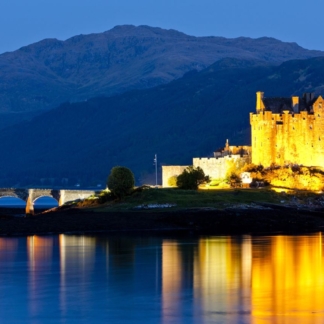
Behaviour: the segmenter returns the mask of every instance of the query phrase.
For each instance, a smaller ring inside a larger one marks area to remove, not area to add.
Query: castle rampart
[[[192,166],[195,168],[200,167],[204,171],[205,175],[207,175],[212,179],[223,179],[227,176],[229,171],[234,170],[239,167],[246,163],[250,163],[251,149],[249,146],[229,146],[227,140],[225,148],[218,151],[214,153],[214,157],[206,158],[208,157],[201,157],[193,158],[193,162]],[[187,166],[162,166],[162,187],[171,187],[170,179],[172,179],[172,177],[176,177],[182,173]],[[237,154],[233,154],[234,151]]]
[[[200,167],[204,172],[207,175],[212,179],[223,179],[226,177],[227,173],[231,166],[232,166],[236,163],[241,159],[241,155],[228,155],[223,157],[217,158],[214,157],[210,158],[193,158],[193,165],[195,168]]]

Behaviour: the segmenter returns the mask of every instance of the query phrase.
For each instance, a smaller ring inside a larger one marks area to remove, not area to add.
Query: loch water
[[[282,235],[268,236],[242,236],[178,237],[169,236],[77,235],[38,236],[0,238],[0,323],[121,323],[256,323],[324,323],[324,257],[322,232],[309,235],[289,236]]]

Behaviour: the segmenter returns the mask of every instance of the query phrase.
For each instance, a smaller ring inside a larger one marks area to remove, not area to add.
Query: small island
[[[172,232],[195,235],[263,234],[268,234],[317,232],[324,229],[324,195],[302,191],[278,192],[264,188],[260,189],[188,190],[139,187],[130,195],[121,200],[111,199],[108,190],[81,201],[76,201],[66,205],[28,217],[15,217],[3,214],[0,219],[0,235],[40,235],[64,233],[112,233],[135,234],[142,233],[147,235]]]

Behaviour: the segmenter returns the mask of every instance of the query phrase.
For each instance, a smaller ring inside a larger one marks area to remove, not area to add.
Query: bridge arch
[[[44,210],[54,208],[59,206],[59,201],[53,197],[47,196],[38,196],[33,202],[33,204],[34,210],[38,209],[40,210]]]
[[[60,204],[60,199],[61,193],[60,195],[60,190],[46,189],[29,189],[28,192],[28,197],[26,207],[26,214],[34,214],[34,202],[38,199],[42,197],[50,197],[55,199],[58,203],[59,206]]]
[[[35,198],[34,199],[33,203],[35,203],[37,201],[42,199],[43,198],[50,198],[58,203],[59,201],[53,197],[48,195],[41,195],[43,196],[39,196]]]

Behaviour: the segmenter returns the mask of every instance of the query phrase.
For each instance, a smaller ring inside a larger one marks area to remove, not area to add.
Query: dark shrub
[[[177,178],[177,184],[178,188],[183,189],[190,189],[195,190],[198,188],[199,184],[201,184],[205,182],[209,182],[209,176],[205,176],[204,172],[200,167],[194,168],[191,166],[185,169]]]
[[[134,176],[131,170],[125,167],[119,166],[115,166],[117,167],[113,167],[107,181],[107,185],[109,189],[113,194],[119,198],[121,198],[128,194],[133,188],[135,184],[135,181]]]
[[[237,188],[242,186],[242,182],[241,177],[234,173],[233,172],[230,176],[229,181],[230,179],[230,186],[234,188]]]

